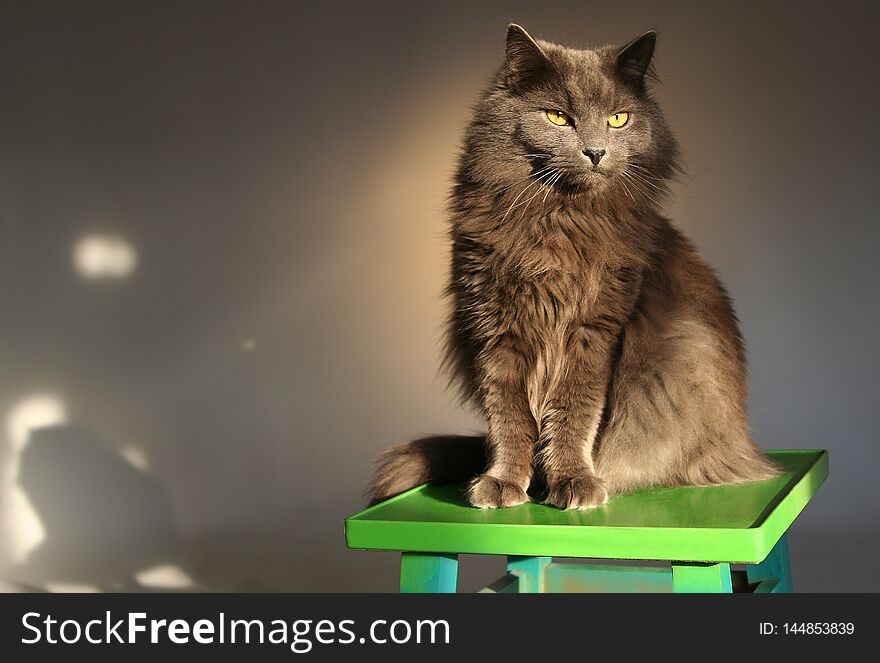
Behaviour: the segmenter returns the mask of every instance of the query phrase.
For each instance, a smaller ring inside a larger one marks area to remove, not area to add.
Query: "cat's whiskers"
[[[636,171],[630,171],[630,175],[647,185],[650,186],[659,192],[665,195],[668,191],[668,187],[657,185],[650,181],[651,180],[658,182],[663,182],[658,178],[652,177]],[[629,166],[634,166],[634,164],[629,164]]]
[[[539,214],[543,214],[544,207],[546,203],[547,198],[552,190],[554,185],[563,174],[563,170],[558,169],[556,173],[550,177],[547,181],[542,183],[542,188],[547,189],[542,200],[541,207]],[[540,194],[540,190],[538,193]]]
[[[638,193],[645,198],[650,201],[657,207],[662,207],[661,203],[648,193],[637,179],[633,177],[633,173],[624,170],[620,172],[623,178],[628,179]]]
[[[632,162],[627,162],[627,166],[643,172],[645,176],[657,181],[662,181],[662,178],[657,177],[650,174],[651,172],[648,168]]]
[[[546,177],[548,182],[556,173],[552,171],[541,176],[538,180],[541,185],[537,191],[526,201],[520,204],[525,205],[518,220],[522,220],[524,217],[530,203],[535,198],[541,193],[546,182],[541,182],[542,179]]]
[[[620,182],[624,189],[628,197],[635,203],[635,200],[630,191],[628,186],[626,184],[625,179],[621,179]]]
[[[501,224],[505,221],[510,212],[516,207],[519,200],[527,191],[540,182],[540,180],[549,175],[553,171],[549,171],[537,177],[533,177],[534,181],[527,186],[516,196],[511,205],[505,213],[501,220]]]
[[[630,169],[637,170],[641,176],[656,182],[665,183],[666,179],[654,175],[652,170],[630,159],[632,157],[637,156],[628,152],[624,154],[625,168]]]
[[[661,200],[670,193],[669,192],[668,188],[662,188],[651,183],[641,178],[635,173],[630,172],[630,175],[633,181],[638,182],[642,185],[641,191],[643,195],[654,203],[658,208],[662,206]],[[656,195],[661,199],[658,200],[645,189],[644,186],[649,186],[656,190]]]
[[[541,185],[541,189],[546,190],[541,204],[541,212],[543,212],[544,206],[550,193],[553,191],[553,185],[559,178],[563,174],[562,170],[557,168],[555,172],[545,181]],[[540,195],[540,190],[537,195]]]
[[[549,194],[553,189],[553,187],[558,180],[562,177],[564,171],[560,170],[544,185],[547,189],[547,190],[542,201],[542,212],[545,203]]]
[[[537,175],[542,173],[542,172],[551,170],[554,168],[548,165],[538,170],[531,173],[526,176],[515,181],[496,190],[498,194],[502,193],[527,180],[532,179]]]

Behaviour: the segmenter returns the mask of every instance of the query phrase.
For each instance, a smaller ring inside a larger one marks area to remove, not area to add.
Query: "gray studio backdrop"
[[[574,45],[620,42],[653,27],[659,31],[660,96],[683,145],[689,171],[668,210],[723,275],[738,308],[750,355],[752,421],[756,437],[766,448],[828,448],[832,475],[794,527],[791,540],[797,587],[802,590],[879,590],[876,556],[880,555],[877,431],[877,163],[876,17],[870,3],[772,3],[630,2],[625,3],[251,2],[4,2],[0,8],[0,508],[3,586],[35,589],[394,590],[397,560],[390,554],[349,552],[344,547],[342,518],[358,509],[370,459],[391,443],[429,432],[479,430],[479,419],[459,408],[436,375],[447,256],[443,208],[459,132],[474,96],[502,56],[505,24],[513,19],[539,35]],[[501,570],[498,560],[465,558],[461,586],[471,590]]]

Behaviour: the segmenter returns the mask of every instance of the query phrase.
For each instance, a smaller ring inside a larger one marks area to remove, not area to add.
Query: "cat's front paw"
[[[470,484],[467,495],[469,503],[473,506],[479,508],[503,508],[516,506],[530,500],[527,494],[519,485],[512,482],[496,478],[487,474],[483,474],[475,478]]]
[[[588,475],[574,477],[567,477],[556,479],[550,482],[548,496],[545,503],[555,506],[561,509],[588,509],[596,507],[608,502],[608,493],[603,481],[596,476]]]

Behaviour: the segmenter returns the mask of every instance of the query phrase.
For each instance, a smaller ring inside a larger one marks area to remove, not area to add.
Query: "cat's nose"
[[[602,158],[606,153],[606,149],[594,149],[588,148],[583,150],[583,154],[592,162],[593,166],[597,166]]]

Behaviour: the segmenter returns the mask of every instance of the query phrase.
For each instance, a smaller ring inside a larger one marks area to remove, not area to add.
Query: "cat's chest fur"
[[[572,227],[535,221],[517,232],[509,231],[487,242],[482,268],[488,273],[482,295],[502,331],[539,345],[558,342],[560,334],[603,313],[603,292],[611,284],[608,278],[619,258],[594,236]]]
[[[580,337],[577,331],[598,319],[605,319],[613,312],[618,295],[621,258],[604,239],[577,227],[546,223],[542,226],[535,223],[488,239],[482,265],[486,275],[477,297],[484,317],[483,328],[493,340],[501,339],[505,349],[516,356],[532,413],[539,425],[545,408],[572,352],[573,345]]]

